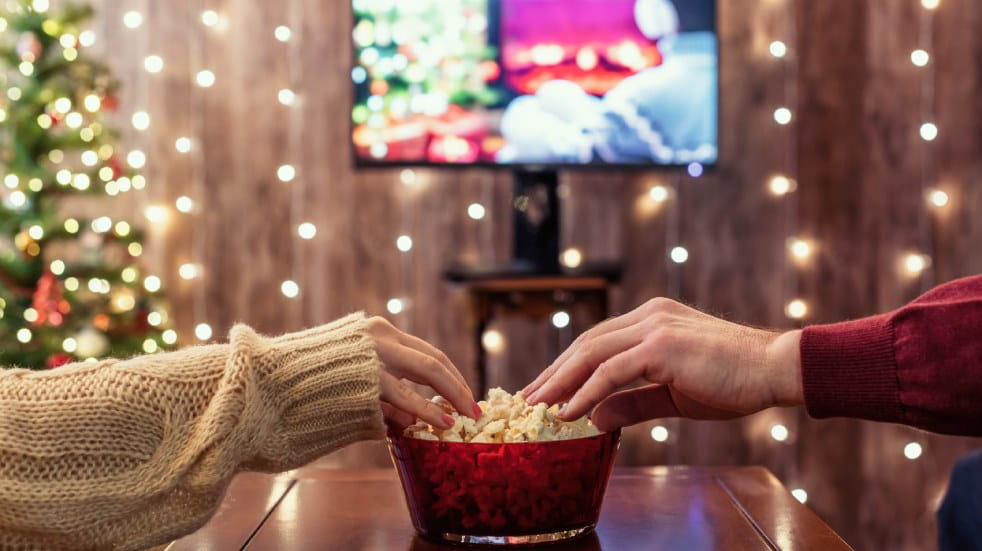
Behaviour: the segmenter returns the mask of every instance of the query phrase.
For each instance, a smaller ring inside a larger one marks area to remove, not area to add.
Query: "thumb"
[[[679,411],[673,400],[668,385],[655,384],[633,389],[621,391],[612,394],[599,403],[593,411],[591,419],[595,426],[600,430],[606,432],[625,426],[656,418],[669,417],[676,417],[680,415]]]

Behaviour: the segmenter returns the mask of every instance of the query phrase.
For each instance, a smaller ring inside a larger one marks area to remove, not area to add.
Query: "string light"
[[[922,67],[926,66],[929,62],[930,56],[925,50],[921,49],[917,49],[911,52],[910,57],[911,61],[914,65],[918,67]]]
[[[792,119],[792,113],[789,108],[784,107],[780,107],[774,111],[774,115],[773,115],[775,122],[782,126],[790,123]]]
[[[288,298],[295,298],[299,295],[300,289],[298,284],[294,281],[290,280],[282,281],[281,290],[282,294]]]
[[[165,344],[172,345],[177,343],[178,337],[176,332],[172,329],[168,329],[162,333],[161,337]]]
[[[408,169],[403,169],[400,173],[400,180],[402,184],[409,185],[415,183],[416,179],[416,174],[414,170],[406,168]]]
[[[924,8],[929,10],[933,10],[937,9],[940,3],[940,0],[921,0],[921,3]]]
[[[800,488],[796,488],[791,491],[792,496],[802,504],[806,503],[808,498],[808,493],[804,489]]]
[[[77,349],[77,340],[71,337],[63,339],[62,347],[64,351],[68,353],[74,353]]]
[[[84,121],[82,115],[77,112],[70,112],[65,118],[65,123],[69,128],[76,129],[80,127]]]
[[[138,170],[144,167],[146,163],[146,155],[142,151],[138,150],[133,150],[128,153],[127,158],[127,164],[134,169]]]
[[[570,315],[565,311],[556,311],[551,317],[551,321],[553,326],[559,329],[562,329],[568,327],[571,321]]]
[[[667,187],[662,185],[656,185],[651,188],[649,192],[649,197],[657,203],[661,203],[666,201],[669,197],[669,191]]]
[[[137,11],[129,11],[124,14],[123,18],[123,22],[125,26],[131,29],[135,29],[141,26],[143,21],[143,17],[141,13]]]
[[[96,36],[94,32],[90,30],[86,30],[79,34],[79,43],[84,47],[90,47],[94,44],[96,40]]]
[[[196,82],[199,87],[205,88],[209,88],[215,84],[216,78],[213,72],[209,70],[200,70],[196,75]]]
[[[275,38],[281,42],[288,42],[292,36],[292,32],[290,28],[284,25],[280,25],[275,28],[274,33]]]
[[[478,203],[472,203],[467,207],[467,212],[468,216],[474,220],[481,220],[485,217],[486,213],[486,209],[482,204]]]
[[[407,235],[400,235],[396,240],[396,246],[398,250],[405,253],[410,251],[413,247],[413,241],[411,237]]]
[[[500,353],[504,347],[504,337],[500,331],[494,329],[490,329],[483,332],[481,341],[483,348],[488,352],[494,354]]]
[[[789,250],[793,257],[799,260],[805,260],[812,254],[812,246],[810,242],[806,240],[798,238],[791,238],[788,244]]]
[[[914,442],[910,442],[905,445],[903,452],[905,457],[910,460],[916,460],[922,455],[923,451],[921,444]]]
[[[785,43],[779,40],[775,40],[770,43],[769,47],[769,51],[772,56],[776,58],[784,58],[787,52],[787,47]]]
[[[156,292],[160,290],[162,285],[159,277],[151,275],[144,279],[144,288],[148,291],[152,293]]]
[[[778,175],[771,178],[769,182],[769,189],[771,193],[777,196],[782,196],[792,192],[796,189],[796,183],[792,180],[785,176]]]
[[[52,261],[49,267],[51,272],[55,275],[62,275],[64,272],[66,267],[65,262],[59,259],[55,259],[57,260]]]
[[[278,100],[282,105],[289,106],[293,105],[295,98],[295,93],[289,89],[285,88],[278,91]]]
[[[306,240],[310,240],[314,238],[317,234],[317,230],[316,226],[312,223],[308,222],[304,222],[298,226],[298,234],[302,239]]]
[[[928,267],[930,259],[928,256],[916,253],[909,253],[904,257],[903,264],[907,273],[914,276],[919,275]]]
[[[144,211],[145,216],[151,223],[160,223],[165,221],[168,217],[166,208],[158,205],[150,205]]]
[[[928,141],[932,141],[936,139],[938,135],[938,130],[937,126],[933,123],[928,122],[922,124],[920,128],[920,136],[923,140]]]
[[[208,27],[214,27],[218,25],[220,18],[217,12],[213,10],[204,10],[201,15],[201,20],[204,25]]]
[[[199,323],[195,328],[195,336],[201,341],[206,341],[212,338],[212,329],[210,325],[206,323]]]
[[[386,306],[387,310],[390,314],[397,315],[404,311],[404,304],[402,300],[398,298],[393,298],[388,301]]]
[[[192,142],[190,138],[186,137],[179,137],[175,142],[175,149],[180,153],[185,154],[190,152],[192,148]]]
[[[946,206],[950,200],[949,196],[945,191],[937,189],[930,189],[927,194],[927,200],[930,205],[934,207],[939,208]]]
[[[685,263],[688,260],[689,256],[687,249],[681,246],[676,246],[671,250],[670,255],[671,260],[676,263],[679,264]]]
[[[96,112],[100,109],[101,105],[101,100],[97,95],[93,94],[89,94],[83,99],[83,104],[86,110],[90,112]]]
[[[154,74],[160,73],[163,69],[164,65],[163,59],[157,55],[148,55],[144,60],[144,69],[148,72]]]
[[[581,265],[583,258],[582,252],[578,248],[572,247],[563,251],[560,256],[560,260],[563,265],[569,268],[576,268]]]
[[[661,425],[657,425],[651,428],[650,435],[651,439],[657,442],[666,442],[669,437],[669,432],[667,428]]]
[[[32,332],[26,328],[22,328],[17,331],[17,337],[18,341],[25,344],[29,343],[32,339]]]
[[[150,125],[150,118],[149,114],[144,111],[138,111],[133,114],[131,121],[135,129],[142,131],[148,129]]]
[[[786,305],[785,310],[787,317],[794,319],[802,319],[808,314],[808,307],[806,302],[799,298],[791,301]]]
[[[200,270],[200,266],[196,264],[192,263],[185,263],[180,266],[178,271],[181,278],[185,280],[190,280],[194,279],[199,276]]]
[[[285,164],[280,166],[277,170],[277,176],[280,181],[285,182],[290,182],[294,180],[296,176],[296,170],[294,166],[287,164]]]
[[[779,423],[772,426],[770,430],[770,435],[774,440],[779,442],[783,442],[787,440],[789,436],[789,432],[786,426]]]

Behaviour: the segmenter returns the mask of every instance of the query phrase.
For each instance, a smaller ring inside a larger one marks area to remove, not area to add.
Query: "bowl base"
[[[494,546],[498,547],[511,546],[530,546],[551,544],[578,538],[589,533],[595,528],[593,524],[584,527],[556,532],[528,535],[509,536],[505,535],[499,536],[486,536],[445,533],[439,534],[439,539],[444,542],[473,546]]]

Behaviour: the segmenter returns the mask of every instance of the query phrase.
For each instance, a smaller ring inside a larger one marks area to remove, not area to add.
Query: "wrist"
[[[792,330],[780,334],[767,345],[766,355],[768,365],[772,374],[772,392],[777,406],[796,406],[804,404],[804,397],[801,370],[800,350],[801,330]]]

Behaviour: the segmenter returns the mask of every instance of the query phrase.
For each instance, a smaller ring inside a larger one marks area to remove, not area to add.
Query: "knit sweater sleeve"
[[[800,349],[805,402],[810,415],[818,418],[842,416],[906,424],[941,433],[982,436],[982,282],[982,276],[974,276],[950,282],[934,289],[896,311],[848,322],[807,327],[802,334]]]
[[[379,403],[378,359],[363,316],[356,314],[317,328],[273,338],[261,337],[245,325],[232,328],[228,345],[211,345],[126,360],[74,365],[47,372],[12,370],[0,373],[0,549],[139,549],[165,542],[199,528],[216,509],[233,474],[243,470],[281,471],[295,468],[353,441],[379,437],[384,433]]]

